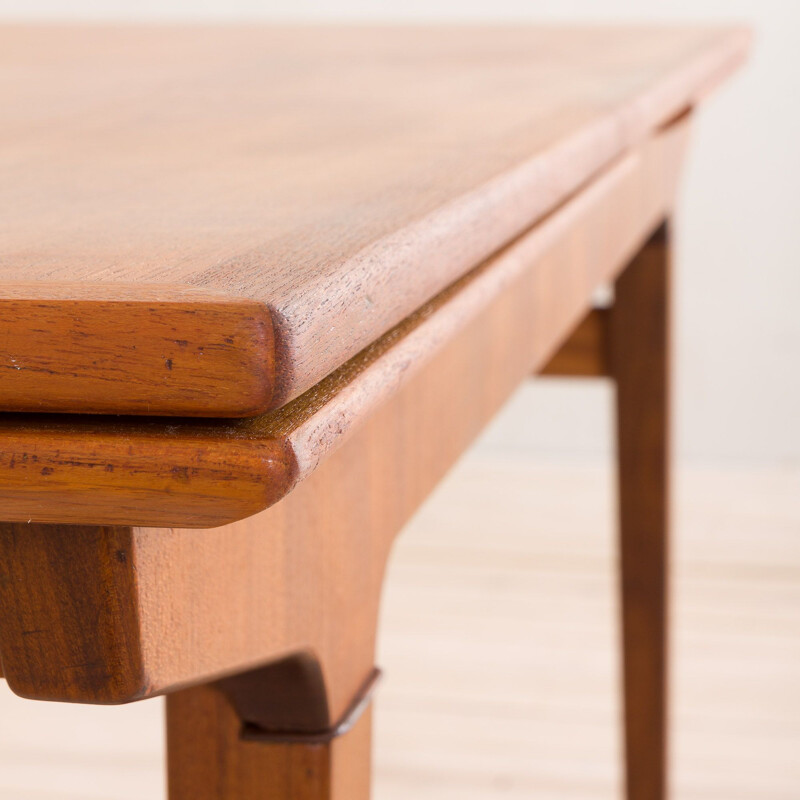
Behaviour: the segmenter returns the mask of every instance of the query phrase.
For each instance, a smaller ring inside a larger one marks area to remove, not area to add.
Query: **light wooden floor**
[[[603,800],[620,797],[613,540],[610,472],[604,465],[540,460],[525,450],[482,447],[467,458],[420,513],[396,550],[385,600],[381,660],[387,676],[378,696],[376,754],[377,800],[473,800],[551,798]],[[678,472],[675,601],[675,797],[679,800],[787,800],[800,798],[800,472],[796,469],[685,469]],[[161,702],[153,701],[123,708],[87,708],[30,703],[11,696],[4,684],[0,689],[0,799],[7,800],[157,800],[163,798]]]

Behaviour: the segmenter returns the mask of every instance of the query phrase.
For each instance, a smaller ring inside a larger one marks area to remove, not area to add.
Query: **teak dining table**
[[[14,693],[39,700],[113,704],[166,695],[170,800],[365,800],[370,794],[371,705],[378,676],[373,657],[386,559],[403,525],[520,383],[533,374],[607,377],[615,381],[616,402],[627,798],[661,800],[666,795],[667,555],[669,403],[670,234],[676,187],[694,108],[746,57],[747,31],[705,28],[20,26],[0,28],[0,650],[3,675]]]

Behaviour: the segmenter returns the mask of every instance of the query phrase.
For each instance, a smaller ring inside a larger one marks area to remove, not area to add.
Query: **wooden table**
[[[690,120],[696,104],[744,59],[747,32],[707,29],[8,27],[0,31],[0,411],[0,651],[4,676],[16,694],[44,700],[115,704],[166,694],[170,799],[368,798],[375,638],[382,581],[391,545],[408,518],[513,391],[531,373],[610,376],[616,383],[627,778],[629,799],[665,797],[666,588],[669,356],[669,222]],[[596,289],[613,285],[613,305],[593,310]]]

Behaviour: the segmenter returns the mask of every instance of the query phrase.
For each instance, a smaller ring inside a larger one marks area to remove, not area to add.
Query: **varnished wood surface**
[[[274,371],[272,320],[266,306],[254,301],[180,287],[136,286],[89,284],[0,283],[0,375],[1,379],[0,402],[4,411],[42,412],[91,411],[102,414],[123,412],[142,414],[196,414],[201,407],[207,415],[224,414],[231,409],[225,398],[235,396],[239,414],[256,414],[271,402]]]
[[[748,39],[744,32],[677,28],[512,29],[202,28],[5,27],[0,33],[0,143],[3,172],[0,190],[0,409],[237,416],[280,405],[303,392],[548,213],[601,170],[690,107],[742,60]],[[175,305],[183,290],[177,285],[228,296],[222,307],[186,314]],[[7,283],[30,282],[25,300],[8,296]],[[275,342],[266,334],[265,314],[274,324]],[[64,299],[52,298],[56,283],[67,294]],[[143,291],[131,299],[131,285]]]
[[[670,450],[670,337],[671,331],[670,226],[663,224],[615,284],[615,303],[610,315],[609,338],[611,362],[616,385],[618,473],[626,771],[626,797],[630,800],[664,800],[668,795],[667,774],[668,573]]]
[[[368,708],[348,733],[325,743],[297,744],[248,741],[241,738],[241,722],[218,688],[203,686],[177,693],[167,698],[167,757],[169,800],[260,800],[267,798],[294,800],[369,800],[371,785],[371,754],[372,710]]]
[[[492,415],[485,396],[505,396],[525,373],[543,364],[587,311],[596,285],[613,278],[671,206],[689,124],[684,119],[619,161],[538,226],[450,288],[300,398],[280,409],[252,420],[203,423],[6,415],[0,419],[0,500],[7,521],[213,527],[256,513],[285,495],[374,413],[385,408],[400,411],[406,404],[435,402],[438,416],[476,415],[483,425]],[[446,447],[441,430],[428,418],[408,430],[409,439],[427,439],[426,447]],[[524,370],[513,379],[504,371],[509,363]],[[469,371],[458,372],[461,359],[470,359]]]
[[[49,662],[59,664],[62,675],[58,680],[73,685],[73,692],[112,696],[121,691],[127,693],[139,677],[136,673],[139,619],[136,604],[135,573],[131,570],[125,529],[89,527],[73,528],[66,537],[63,528],[4,525],[0,541],[0,647],[3,663],[22,665],[27,681],[44,679],[52,686],[54,680],[52,670],[44,666]],[[71,598],[72,608],[62,608],[66,597]],[[94,633],[87,639],[85,633],[90,627]]]
[[[619,800],[623,796],[614,479],[611,458],[546,456],[531,437],[517,437],[550,389],[531,380],[502,412],[502,424],[461,461],[403,532],[392,553],[382,601],[378,662],[386,671],[374,704],[375,800]],[[675,797],[681,800],[792,800],[800,781],[800,688],[796,677],[800,654],[800,469],[792,464],[677,464],[672,672],[677,681],[670,722],[674,733],[671,764]],[[15,697],[0,681],[0,798],[21,800],[165,800],[163,701],[159,699],[117,708],[32,702]],[[610,384],[588,393],[587,402],[600,412],[603,437],[611,441],[612,395]],[[580,424],[586,409],[574,409],[574,424]]]
[[[371,673],[378,604],[387,554],[403,524],[532,368],[545,361],[588,309],[593,287],[621,270],[670,208],[686,132],[685,122],[665,132],[645,153],[624,160],[577,201],[552,217],[534,237],[488,265],[430,314],[361,369],[353,382],[344,381],[319,407],[324,412],[292,430],[294,454],[305,476],[283,500],[265,511],[216,529],[112,528],[99,539],[92,529],[23,523],[0,526],[12,580],[0,586],[2,605],[29,592],[51,598],[46,607],[25,603],[34,637],[0,615],[0,634],[6,678],[14,691],[33,698],[120,703],[247,670],[293,653],[312,653],[321,670],[329,722],[338,720]],[[79,580],[101,585],[121,570],[136,610],[134,632],[112,617],[108,635],[118,646],[103,656],[94,627],[79,624],[102,613],[103,599],[80,587]],[[37,554],[50,538],[73,538],[74,559],[62,558],[42,572]],[[59,628],[78,629],[72,647],[93,657],[69,660],[46,640]],[[150,493],[147,513],[164,513],[174,498]],[[114,492],[94,492],[96,516],[113,506]],[[531,302],[546,286],[549,300],[531,312]],[[371,406],[375,380],[386,394],[386,400]],[[65,508],[42,493],[53,514],[65,515]],[[110,673],[127,675],[125,686],[103,677]],[[490,377],[475,368],[476,360],[491,366]],[[111,535],[125,544],[110,549],[104,540]],[[30,485],[39,490],[47,483],[37,478]],[[9,498],[24,496],[19,484]],[[122,568],[115,561],[118,550],[124,554]],[[290,406],[284,424],[298,412]]]
[[[550,359],[538,372],[543,376],[597,377],[609,377],[611,373],[608,345],[609,310],[604,308],[596,308],[591,311],[577,326]]]

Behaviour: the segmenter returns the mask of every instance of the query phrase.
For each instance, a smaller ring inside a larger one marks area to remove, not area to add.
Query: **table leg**
[[[279,668],[256,671],[248,675],[177,692],[167,697],[168,790],[170,800],[368,800],[370,795],[371,745],[371,711],[369,691],[354,699],[353,705],[341,723],[328,730],[286,730],[282,728],[295,712],[299,727],[314,727],[314,697],[324,705],[324,698],[305,680],[296,680]],[[247,717],[280,719],[281,729],[263,729]]]
[[[667,223],[660,227],[617,281],[610,328],[611,365],[616,380],[621,573],[626,779],[627,800],[664,800],[667,790],[667,573],[669,410],[669,234]]]

